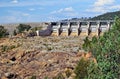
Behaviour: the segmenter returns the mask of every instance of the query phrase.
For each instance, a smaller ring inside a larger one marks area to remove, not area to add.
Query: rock
[[[51,79],[58,74],[61,73],[65,75],[66,70],[65,70],[66,68],[72,72],[70,78],[73,79],[72,74],[73,76],[73,71],[76,65],[81,57],[88,57],[88,59],[91,59],[90,55],[87,55],[83,52],[78,52],[78,50],[73,50],[77,48],[78,49],[77,47],[81,47],[81,39],[78,37],[31,37],[33,38],[28,37],[26,38],[13,38],[6,42],[6,40],[5,40],[0,43],[0,47],[2,45],[6,46],[9,45],[16,45],[16,49],[15,47],[14,50],[10,50],[6,52],[0,53],[0,74],[1,74],[0,76],[3,76],[3,79],[22,79],[29,78],[33,75],[36,75],[37,79],[44,79],[45,76],[48,76],[49,79]],[[50,50],[48,52],[47,50],[50,46]],[[67,76],[69,75],[68,73]]]
[[[9,73],[5,73],[5,76],[9,79],[15,78],[17,76],[13,73],[7,72]]]
[[[12,72],[8,72],[6,73],[5,74],[5,78],[10,79],[21,79],[18,75]]]

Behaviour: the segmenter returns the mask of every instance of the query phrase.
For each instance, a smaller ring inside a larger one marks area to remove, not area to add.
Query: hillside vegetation
[[[115,11],[117,12],[110,12],[97,16],[94,17],[89,20],[115,20],[113,19],[117,16],[120,17],[120,11]]]
[[[109,31],[104,33],[104,35],[99,37],[100,38],[93,37],[92,40],[89,40],[88,36],[84,41],[85,43],[83,44],[83,48],[87,51],[92,53],[93,57],[95,57],[96,61],[96,63],[92,62],[89,65],[88,63],[86,68],[84,68],[87,65],[85,64],[83,65],[84,70],[85,71],[81,73],[85,73],[83,74],[85,75],[77,73],[83,70],[82,68],[81,70],[81,64],[78,64],[77,69],[79,69],[79,71],[78,72],[76,71],[77,72],[76,77],[75,79],[120,79],[120,18],[116,18],[115,21],[115,22],[113,26]]]

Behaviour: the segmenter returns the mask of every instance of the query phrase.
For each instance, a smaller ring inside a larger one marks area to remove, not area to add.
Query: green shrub
[[[81,58],[76,67],[74,71],[75,75],[76,73],[75,79],[83,79],[88,75],[87,72],[88,72],[87,68],[90,64],[90,61],[86,60],[83,58]]]
[[[103,79],[105,79],[99,76],[100,74],[101,76],[100,69],[98,67],[98,65],[92,61],[91,61],[88,67],[87,68],[87,72],[88,76],[87,74],[84,79]],[[100,77],[101,78],[99,78],[99,77]]]
[[[89,51],[91,48],[91,42],[87,36],[84,40],[84,43],[82,47],[84,50]]]
[[[5,30],[4,26],[0,26],[0,38],[5,37],[9,34],[8,33],[6,29]]]
[[[53,48],[54,47],[48,46],[47,49],[49,51],[51,51]]]
[[[17,35],[17,31],[15,29],[13,32],[13,35]]]
[[[23,24],[19,24],[16,28],[18,31],[18,33],[21,33],[25,31],[26,30],[27,31],[32,27],[29,25]]]
[[[44,79],[48,79],[47,75]]]
[[[10,50],[9,49],[9,47],[7,46],[1,46],[2,53],[3,52]]]
[[[89,72],[91,71],[87,72],[90,74],[86,75],[86,79],[97,79],[95,78],[100,79],[119,79],[120,77],[120,18],[117,17],[115,20],[115,21],[112,27],[109,31],[104,33],[102,37],[101,35],[99,38],[100,39],[94,38],[90,41],[88,40],[90,43],[90,45],[87,44],[87,42],[85,42],[86,47],[84,47],[88,49],[86,50],[92,52],[93,56],[96,58],[97,62],[96,64],[91,64],[94,66],[90,66],[89,65],[88,70],[92,69],[95,71],[93,72]],[[98,73],[95,73],[96,72]]]
[[[60,73],[56,76],[52,78],[55,79],[65,79],[65,77],[61,74],[63,73]]]
[[[17,47],[14,45],[8,46],[6,45],[2,45],[1,48],[2,52],[8,51],[13,49]]]
[[[72,73],[69,69],[65,71],[65,73],[68,79],[71,75]]]
[[[33,76],[29,79],[36,79],[36,76]]]

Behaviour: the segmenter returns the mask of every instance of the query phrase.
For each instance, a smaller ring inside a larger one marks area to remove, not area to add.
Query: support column
[[[82,23],[78,22],[78,37],[80,35],[81,31],[81,24]]]
[[[80,26],[80,22],[77,22],[77,26],[79,29]]]
[[[68,22],[68,28],[65,28],[68,30],[67,35],[68,37],[70,34],[70,30],[71,24],[72,23]]]
[[[70,24],[72,23],[68,22],[68,28],[70,28]]]
[[[70,37],[71,36],[78,36],[78,29],[79,25],[77,21],[73,26],[72,24],[70,29],[71,29]]]
[[[59,37],[60,33],[61,24],[60,21],[57,29],[58,31],[57,30],[57,34]]]
[[[52,36],[59,36],[59,31],[60,33],[59,29],[61,25],[61,23],[57,23],[59,24],[55,26],[53,26],[52,31],[53,29]]]
[[[107,31],[111,30],[110,29],[110,22],[107,22]]]
[[[87,37],[89,35],[90,23],[91,22],[87,22]]]
[[[97,22],[97,27],[96,36],[99,36],[100,34],[100,22]]]
[[[38,29],[36,32],[37,36],[40,36],[39,31]]]
[[[85,25],[80,25],[81,30],[80,35],[81,37],[85,37],[88,36],[88,32],[89,24],[87,21]]]
[[[78,30],[78,37],[80,34],[80,22],[77,22]]]
[[[60,35],[63,36],[68,36],[69,35],[69,31],[70,23],[69,21],[66,26],[65,24],[64,27],[62,24],[62,31]]]

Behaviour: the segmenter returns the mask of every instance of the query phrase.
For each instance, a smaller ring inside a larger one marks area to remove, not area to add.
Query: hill
[[[5,27],[5,29],[7,29],[10,34],[13,34],[13,32],[19,24],[21,24],[30,25],[32,28],[37,27],[42,27],[42,30],[46,29],[47,27],[50,23],[48,22],[33,22],[29,23],[10,23],[6,24],[8,23],[4,24],[0,24],[1,25]]]
[[[120,17],[120,11],[115,11],[117,12],[108,12],[104,14],[97,16],[94,17],[89,20],[115,20],[113,19],[117,16]]]
[[[114,20],[116,16],[120,17],[120,11],[116,11],[114,12],[109,12],[96,16],[92,17],[88,17],[74,18],[61,20],[59,21],[78,21],[83,20],[81,21],[94,20]]]

